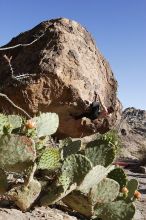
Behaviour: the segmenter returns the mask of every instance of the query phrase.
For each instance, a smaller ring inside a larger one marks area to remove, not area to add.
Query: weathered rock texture
[[[39,36],[44,35],[31,45],[18,46],[18,47],[4,51],[0,51],[0,91],[6,94],[18,105],[27,111],[30,115],[36,115],[39,111],[43,112],[50,111],[58,113],[60,118],[60,124],[58,134],[65,136],[78,137],[92,134],[96,131],[105,131],[115,124],[119,110],[117,106],[117,83],[114,77],[111,69],[108,63],[100,52],[96,47],[95,43],[88,31],[75,21],[61,18],[43,22],[31,30],[27,31],[12,39],[5,47],[21,44],[26,44],[30,43]],[[86,121],[79,120],[75,120],[69,115],[72,113],[80,113],[85,111],[87,107],[87,102],[92,102],[94,98],[94,92],[98,93],[106,106],[113,106],[115,112],[109,123],[109,126],[103,128],[102,122],[98,125],[96,130],[91,122],[86,123]],[[29,74],[28,80],[22,80],[24,84],[11,79],[10,74],[10,69],[6,61],[2,56],[6,53],[8,57],[12,56],[12,60],[11,63],[13,67],[15,76],[22,74]],[[0,111],[12,112],[17,111],[8,102],[1,98],[0,101]]]
[[[138,159],[142,159],[142,157],[145,157],[146,159],[146,111],[144,110],[137,109],[133,108],[128,108],[123,111],[123,112],[119,128],[118,127],[119,132],[122,142],[123,149],[121,153],[124,157],[126,157]]]

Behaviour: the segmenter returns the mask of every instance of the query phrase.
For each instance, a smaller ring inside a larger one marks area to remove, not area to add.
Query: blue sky
[[[78,21],[89,30],[96,41],[97,46],[101,51],[109,62],[119,85],[118,91],[118,95],[124,107],[124,108],[133,106],[142,109],[146,109],[146,0],[23,0],[0,0],[0,47],[10,41],[10,39],[20,33],[32,28],[42,21],[59,17],[64,17]]]

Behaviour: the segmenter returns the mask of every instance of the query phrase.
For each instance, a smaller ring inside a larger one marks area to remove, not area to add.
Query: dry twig
[[[19,47],[26,47],[31,45],[38,41],[39,39],[43,37],[45,33],[44,33],[30,43],[26,44],[19,44],[9,47],[0,48],[0,51],[3,51],[13,49]]]
[[[0,93],[0,97],[2,97],[6,99],[14,108],[16,108],[22,112],[29,118],[31,119],[31,117],[25,110],[18,106],[9,98],[8,97],[6,94]]]

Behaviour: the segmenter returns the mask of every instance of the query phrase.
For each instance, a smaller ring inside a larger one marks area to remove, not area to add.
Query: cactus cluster
[[[100,135],[97,139],[86,144],[83,150],[81,140],[73,140],[70,138],[63,140],[54,146],[50,139],[50,135],[56,132],[59,122],[57,114],[53,113],[43,113],[38,116],[31,119],[29,121],[16,115],[7,115],[0,114],[0,195],[6,195],[23,211],[28,210],[37,198],[41,205],[50,205],[55,203],[62,199],[65,204],[75,210],[84,215],[84,216],[110,220],[130,220],[134,216],[135,210],[133,202],[138,195],[136,194],[138,185],[136,180],[127,181],[127,177],[122,169],[113,165],[112,164],[116,156],[118,142],[117,144],[115,137],[108,135]],[[23,177],[24,182],[16,184],[10,187],[7,176],[9,172],[13,172],[20,173]]]

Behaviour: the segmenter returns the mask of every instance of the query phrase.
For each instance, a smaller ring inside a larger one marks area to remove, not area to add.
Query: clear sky
[[[118,91],[118,95],[124,107],[124,108],[133,106],[137,108],[146,109],[146,0],[0,0],[0,46],[1,46],[9,42],[11,38],[19,34],[20,33],[32,28],[42,21],[59,17],[64,17],[75,20],[83,25],[89,30],[96,41],[98,47],[109,62],[111,66],[119,85]]]

